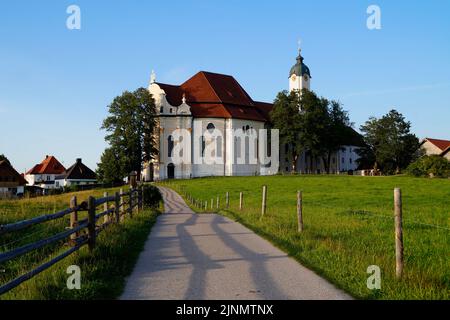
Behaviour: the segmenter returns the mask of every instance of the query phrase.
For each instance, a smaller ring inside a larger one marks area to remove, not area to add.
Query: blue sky
[[[288,88],[288,71],[295,62],[298,38],[302,40],[303,54],[312,74],[312,89],[321,95],[341,101],[357,128],[371,116],[380,116],[395,107],[412,122],[412,131],[420,137],[450,138],[449,122],[450,114],[450,1],[431,1],[299,1],[110,1],[12,1],[3,3],[0,13],[0,152],[8,156],[18,171],[22,172],[42,160],[46,154],[54,154],[68,167],[79,157],[94,169],[106,144],[100,126],[107,113],[107,105],[121,92],[148,85],[151,69],[155,70],[158,81],[179,84],[200,70],[232,74],[255,100],[272,101],[278,91]],[[382,30],[370,30],[366,28],[367,7],[372,4],[380,5]],[[66,29],[67,7],[76,3],[81,9],[81,30]]]

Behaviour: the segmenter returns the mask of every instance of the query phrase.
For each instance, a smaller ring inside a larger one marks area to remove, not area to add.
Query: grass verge
[[[112,225],[99,235],[96,248],[90,254],[86,246],[35,277],[23,283],[14,289],[0,297],[1,300],[20,299],[38,300],[55,299],[116,299],[121,293],[125,284],[125,278],[131,273],[139,255],[143,248],[148,235],[157,217],[158,211],[146,209],[138,214],[134,214],[131,220],[128,216],[122,223]],[[22,257],[6,265],[2,283],[9,278],[8,271],[16,275],[29,270],[33,267],[68,249],[60,244]],[[71,290],[67,289],[66,283],[69,276],[66,272],[69,265],[78,265],[81,270],[81,290]],[[56,208],[65,206],[71,195],[63,195],[45,199],[35,199],[25,200],[29,204],[51,202]],[[38,231],[36,236],[53,232],[62,225],[57,224]],[[15,202],[0,203],[0,208],[19,206],[23,205],[19,200]],[[20,219],[24,216],[31,217],[33,209],[28,208]],[[17,220],[13,218],[3,216],[1,220]],[[98,196],[103,194],[103,190],[93,192]],[[62,224],[67,226],[67,220]],[[89,195],[82,193],[82,197]]]
[[[178,190],[182,190],[203,203],[208,200],[208,212],[210,200],[220,196],[221,207],[218,212],[241,223],[273,243],[303,264],[329,280],[355,297],[363,299],[450,299],[450,181],[443,179],[431,179],[400,177],[303,176],[273,176],[269,177],[242,177],[210,178],[174,181],[169,185]],[[393,187],[401,187],[403,194],[405,265],[404,277],[400,281],[395,278],[395,251],[393,209]],[[368,290],[367,285],[367,269],[372,264],[381,268],[381,290]],[[301,234],[297,232],[296,190],[302,190],[304,195],[304,218],[305,230]],[[261,218],[261,185],[268,185],[267,214]],[[239,191],[244,192],[244,210],[239,210]],[[226,191],[230,193],[230,208],[224,209]]]

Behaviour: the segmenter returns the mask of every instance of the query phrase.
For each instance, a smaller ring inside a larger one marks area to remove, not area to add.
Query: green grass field
[[[96,248],[90,254],[86,246],[47,270],[0,297],[1,299],[114,299],[122,292],[125,277],[130,274],[152,226],[156,219],[157,214],[155,210],[147,209],[117,225],[112,225],[99,235]],[[105,190],[112,194],[119,189],[108,189],[79,192],[75,193],[19,200],[0,200],[0,224],[5,224],[59,211],[68,207],[71,196],[76,194],[79,202],[86,200],[89,196],[102,197]],[[30,270],[69,248],[62,241],[15,259],[0,266],[0,285]],[[0,236],[0,252],[5,252],[31,242],[36,241],[63,231],[69,224],[69,216],[34,226],[21,231]],[[81,290],[67,290],[66,283],[68,275],[66,271],[69,265],[78,265],[81,270]],[[85,217],[81,215],[79,219]]]
[[[368,299],[450,299],[450,180],[401,177],[303,176],[272,176],[268,177],[245,177],[211,178],[173,181],[168,185],[178,190],[183,190],[197,199],[208,202],[220,195],[221,208],[219,212],[240,222],[264,237],[301,262],[357,298]],[[401,281],[395,279],[395,253],[393,207],[393,187],[401,187],[403,196],[405,263],[404,277]],[[367,267],[371,265],[379,265],[382,273],[381,290],[367,290]],[[297,233],[296,190],[303,190],[305,231],[301,234]],[[261,218],[261,203],[262,185],[268,185],[267,214]],[[240,191],[244,192],[244,211],[238,208]],[[224,209],[226,191],[230,192],[230,206],[228,210]]]

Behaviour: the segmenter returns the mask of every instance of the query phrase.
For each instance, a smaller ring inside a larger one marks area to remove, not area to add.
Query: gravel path
[[[222,216],[214,214],[195,214],[177,193],[170,189],[160,188],[163,194],[166,214],[160,215],[153,228],[131,276],[127,279],[127,283],[121,299],[263,299],[351,299],[351,297],[291,258],[268,242],[240,224]]]

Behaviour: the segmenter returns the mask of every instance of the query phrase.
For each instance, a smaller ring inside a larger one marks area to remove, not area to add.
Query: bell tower
[[[299,53],[296,59],[297,61],[295,65],[291,69],[289,75],[289,91],[297,90],[300,91],[303,89],[307,89],[310,90],[310,85],[311,77],[309,68],[303,63],[304,59],[301,54],[301,50],[299,47]]]

